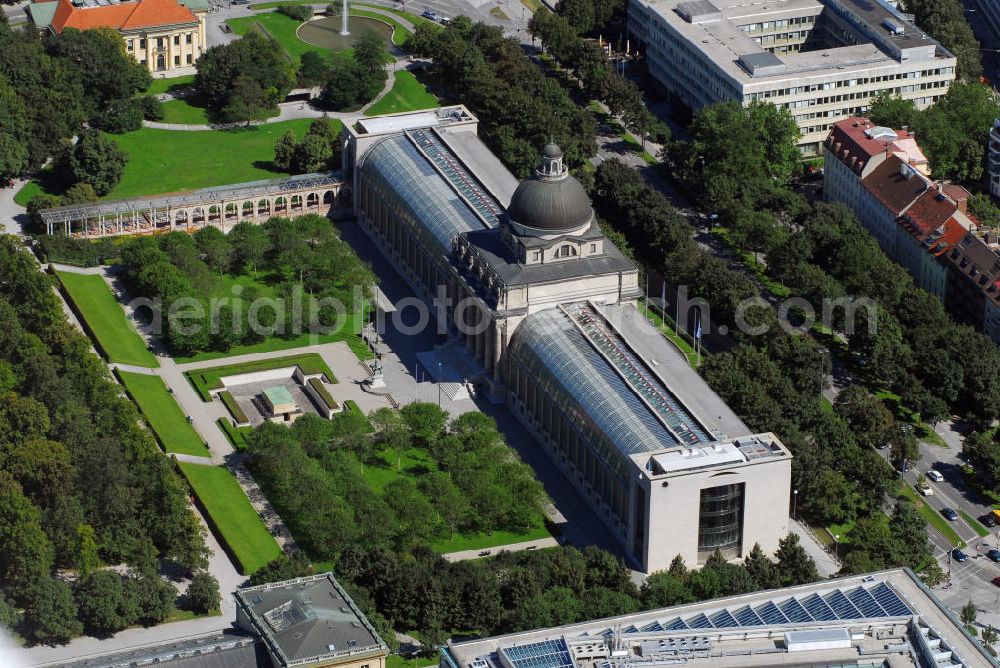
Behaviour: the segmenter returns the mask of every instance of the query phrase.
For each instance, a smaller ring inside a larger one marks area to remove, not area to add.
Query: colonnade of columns
[[[281,193],[246,197],[177,206],[155,207],[146,208],[123,202],[121,211],[91,213],[81,207],[77,218],[68,214],[61,220],[50,218],[46,219],[47,232],[51,235],[60,231],[67,235],[95,238],[163,231],[188,230],[214,224],[225,232],[236,224],[246,221],[261,223],[273,216],[294,217],[311,213],[326,213],[335,202],[340,191],[340,184],[329,184],[322,187]]]

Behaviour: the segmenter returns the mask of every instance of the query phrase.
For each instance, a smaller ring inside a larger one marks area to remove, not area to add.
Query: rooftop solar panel
[[[790,622],[787,618],[771,600],[757,607],[755,611],[766,624],[786,624]]]
[[[879,605],[867,590],[859,586],[853,590],[849,591],[847,596],[865,617],[881,617],[885,616],[885,612]]]
[[[685,622],[691,629],[702,628],[713,628],[712,624],[709,620],[703,613],[699,613],[699,614],[691,618],[685,620]]]
[[[847,598],[841,590],[835,590],[824,597],[824,601],[831,607],[838,618],[843,620],[852,619],[860,619],[864,616]]]
[[[659,622],[655,621],[645,626],[640,629],[644,632],[652,632],[661,631],[665,629]]]
[[[802,622],[810,622],[814,620],[810,614],[804,609],[800,603],[792,597],[777,606],[788,620],[793,623]]]
[[[712,615],[710,619],[713,626],[717,628],[728,628],[737,627],[740,625],[730,612],[724,609]]]
[[[761,617],[748,606],[747,606],[737,611],[734,615],[736,619],[741,626],[757,626],[766,624]]]
[[[872,589],[870,592],[882,608],[887,612],[889,616],[904,616],[911,615],[912,612],[891,588],[883,582]]]
[[[685,622],[678,617],[677,617],[663,625],[664,630],[683,630],[689,628]]]
[[[837,616],[829,606],[823,600],[818,594],[814,593],[801,602],[802,604],[814,619],[820,621],[827,621],[836,620]]]

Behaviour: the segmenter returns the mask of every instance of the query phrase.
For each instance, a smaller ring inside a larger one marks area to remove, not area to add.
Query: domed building
[[[790,490],[790,455],[773,434],[753,434],[634,306],[640,294],[637,269],[601,231],[585,189],[568,171],[559,145],[546,144],[534,174],[520,183],[476,136],[477,120],[461,106],[360,120],[344,130],[343,176],[352,193],[357,221],[391,264],[447,327],[452,346],[460,345],[481,369],[474,380],[481,381],[493,400],[504,401],[622,545],[627,558],[644,571],[664,569],[678,553],[691,565],[702,564],[717,549],[729,558],[742,558],[756,542],[769,554],[787,533]]]

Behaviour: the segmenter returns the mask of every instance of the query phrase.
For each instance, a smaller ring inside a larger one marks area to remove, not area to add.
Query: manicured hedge
[[[245,363],[212,367],[185,372],[185,375],[204,401],[208,402],[212,400],[211,390],[223,388],[221,377],[287,367],[298,366],[305,375],[322,374],[332,383],[336,383],[337,379],[318,353],[308,353],[307,354],[290,356]]]
[[[224,391],[217,394],[233,417],[237,424],[243,425],[249,423],[249,419],[236,400],[229,391]]]
[[[333,410],[339,409],[339,405],[319,379],[315,377],[308,380],[309,384],[317,393],[320,398],[326,403],[327,407]]]
[[[225,417],[221,417],[217,421],[218,426],[220,427],[233,447],[238,451],[243,452],[247,447],[247,435],[253,431],[253,427],[239,427],[234,425],[231,420]]]

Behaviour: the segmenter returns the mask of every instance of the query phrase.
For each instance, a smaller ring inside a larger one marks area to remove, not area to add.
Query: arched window
[[[555,258],[570,257],[577,255],[576,249],[572,245],[566,244],[558,248],[555,254]]]

